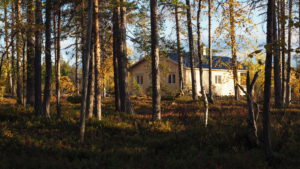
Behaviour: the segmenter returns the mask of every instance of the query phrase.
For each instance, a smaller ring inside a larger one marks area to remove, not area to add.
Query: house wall
[[[129,90],[131,95],[151,95],[152,90],[151,88],[152,84],[151,75],[151,59],[146,59],[133,66],[129,71],[130,75],[129,80]],[[160,57],[161,91],[161,95],[174,95],[178,93],[179,89],[178,64],[169,59],[164,57]],[[219,96],[227,96],[234,95],[234,86],[233,75],[231,70],[212,70],[212,76],[213,94]],[[185,67],[183,72],[185,88],[191,91],[191,70]],[[203,82],[206,92],[208,92],[209,81],[208,80],[208,69],[203,69]],[[199,81],[200,77],[200,72],[197,67],[195,70],[196,82],[197,82],[196,89],[199,96],[200,94],[200,89],[201,89]],[[169,74],[175,74],[175,84],[168,84],[168,78]],[[143,84],[136,84],[136,76],[143,76]],[[217,84],[215,80],[216,75],[221,76],[221,84]],[[239,70],[239,81],[241,78],[241,73],[246,73],[246,70]],[[244,94],[241,91],[240,94]]]
[[[129,83],[129,90],[132,95],[150,95],[152,91],[151,86],[152,86],[151,73],[151,63],[150,59],[146,59],[137,64],[129,70],[130,77],[128,78],[130,79]],[[160,59],[161,89],[161,94],[164,95],[174,95],[178,93],[179,92],[179,88],[178,65],[174,62],[164,57],[161,57]],[[168,82],[168,78],[169,74],[175,74],[175,83],[173,84],[169,84]],[[143,84],[137,84],[136,81],[136,76],[143,76]]]
[[[234,85],[233,74],[231,70],[212,70],[212,86],[213,94],[219,96],[229,96],[234,95]],[[207,69],[203,69],[203,82],[204,88],[208,94],[209,80],[209,70]],[[198,93],[196,94],[200,95],[201,88],[200,83],[200,72],[198,68],[194,70],[196,71],[195,72],[197,84],[196,89]],[[191,89],[191,70],[189,69],[185,69],[185,73],[187,77],[186,79],[187,81],[185,82],[187,87],[190,89]],[[216,75],[221,76],[221,84],[217,83],[216,84],[215,77]],[[246,71],[242,70],[240,70],[238,71],[239,75],[239,84],[241,84],[241,73],[246,73]],[[240,94],[244,94],[241,92],[240,90]]]

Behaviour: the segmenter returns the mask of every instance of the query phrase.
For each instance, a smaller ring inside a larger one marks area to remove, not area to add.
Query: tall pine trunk
[[[230,24],[230,38],[231,50],[232,58],[233,70],[234,84],[235,100],[238,100],[239,98],[239,88],[237,84],[238,84],[238,67],[237,60],[237,56],[236,33],[235,27],[236,23],[235,19],[234,2],[235,4],[234,0],[229,0],[229,4]]]
[[[281,87],[281,96],[282,94],[281,102],[283,106],[285,103],[285,98],[286,94],[285,92],[286,86],[285,88],[286,75],[286,71],[285,73],[286,68],[285,64],[286,62],[285,56],[286,52],[285,31],[285,2],[286,4],[285,0],[281,0],[281,15],[280,19],[281,31],[281,42],[280,40],[281,48],[281,58],[282,56],[281,63],[282,68]]]
[[[278,10],[277,9],[279,8],[276,8],[274,14],[273,28],[274,34],[273,33],[274,43],[274,47],[275,45],[274,52],[274,85],[275,103],[276,107],[282,107],[282,101],[281,103],[282,98],[281,89],[281,76],[280,59],[280,47],[278,41],[278,36],[277,23],[277,19],[276,15]]]
[[[270,107],[271,87],[272,67],[272,56],[274,49],[274,43],[273,45],[274,40],[273,35],[274,37],[274,29],[273,29],[275,17],[274,18],[275,12],[275,1],[273,0],[268,0],[267,17],[267,45],[266,49],[267,53],[266,52],[265,71],[265,76],[264,91],[264,95],[263,116],[263,137],[265,152],[268,157],[272,155],[271,143],[270,132]]]
[[[78,75],[79,59],[79,49],[78,42],[78,38],[76,35],[75,46],[75,83],[76,95],[79,95],[79,80]]]
[[[198,48],[199,66],[200,73],[199,74],[200,77],[199,77],[202,99],[204,104],[205,112],[205,126],[209,125],[208,124],[208,102],[205,90],[203,84],[203,65],[201,49],[201,27],[200,20],[202,5],[202,0],[199,0],[199,2],[197,14],[197,33],[198,37],[197,42]]]
[[[26,88],[27,99],[26,99],[28,104],[32,106],[34,105],[34,96],[35,91],[34,75],[34,37],[33,30],[34,23],[33,25],[34,13],[34,5],[33,0],[28,0],[27,3],[27,25],[28,23],[27,32],[27,81],[27,86],[26,84],[27,90]]]
[[[6,57],[7,60],[9,61],[10,57],[10,49],[9,34],[9,30],[8,13],[8,2],[4,2],[4,29],[5,37],[4,37],[6,53],[5,54],[5,59],[3,55],[3,57],[1,63],[1,69],[3,65]],[[8,70],[7,76],[8,78],[9,91],[12,95],[12,81],[11,74]],[[8,65],[10,65],[10,64],[8,61]]]
[[[183,93],[184,89],[183,74],[183,57],[181,44],[180,31],[179,13],[178,10],[178,2],[175,6],[175,12],[176,28],[177,45],[178,64],[178,71],[179,81],[179,85],[180,93]]]
[[[44,96],[43,111],[46,118],[50,118],[50,109],[51,91],[51,80],[52,70],[51,51],[51,13],[52,7],[51,0],[47,0],[46,3],[46,12],[45,31],[45,56],[46,70],[45,79]]]
[[[120,11],[117,3],[115,6],[113,14],[113,58],[114,76],[114,81],[115,99],[115,107],[116,111],[120,111],[121,109],[120,93],[119,84],[119,66],[118,62],[119,48],[119,28],[120,22],[119,24]]]
[[[152,69],[152,113],[153,120],[161,120],[161,105],[160,82],[159,60],[159,41],[157,17],[158,16],[157,11],[157,0],[151,0],[150,4],[151,14],[151,57],[152,65],[151,63]]]
[[[23,35],[23,49],[22,58],[23,56],[22,63],[22,73],[23,87],[22,85],[23,92],[22,103],[23,101],[23,106],[26,107],[27,103],[27,68],[26,70],[27,66],[26,64],[27,62],[27,51],[25,50],[29,49],[27,47],[27,42],[24,37]]]
[[[101,104],[101,57],[100,38],[100,33],[99,14],[99,2],[100,1],[96,0],[94,2],[94,51],[95,67],[94,65],[95,71],[95,111],[94,109],[95,113],[97,119],[100,120],[102,119]]]
[[[21,51],[22,47],[21,40],[21,30],[19,26],[20,24],[21,26],[21,0],[15,0],[15,12],[16,28],[15,30],[17,31],[16,38],[16,51],[17,55],[16,62],[16,74],[17,86],[16,90],[17,98],[17,102],[18,104],[22,104],[22,85],[21,70]]]
[[[190,0],[186,0],[187,10],[187,24],[188,34],[189,48],[190,64],[191,68],[191,72],[192,90],[192,96],[193,100],[196,100],[197,98],[196,84],[196,80],[194,66],[194,46],[193,33],[192,26],[191,13],[191,9]]]
[[[57,29],[56,34],[57,32],[56,43],[56,101],[57,117],[60,118],[61,116],[61,109],[60,96],[61,98],[60,85],[61,69],[60,56],[61,58],[60,53],[61,55],[60,49],[61,31],[61,6],[60,1],[59,1],[57,13]]]
[[[119,32],[118,30],[119,36],[119,42],[120,40],[119,47],[118,61],[119,81],[119,87],[121,106],[121,111],[123,112],[127,112],[127,114],[130,110],[129,101],[129,97],[127,89],[127,53],[126,34],[126,0],[120,0],[119,2],[119,6],[120,14],[118,18],[119,20]]]
[[[209,80],[208,78],[209,82],[209,99],[211,103],[213,99],[212,100],[213,95],[212,88],[212,39],[211,32],[212,26],[211,21],[212,17],[211,16],[212,4],[212,0],[208,0],[208,35],[209,45],[208,49],[209,61]]]
[[[90,54],[91,59],[90,60],[89,71],[88,82],[87,99],[87,111],[86,109],[87,115],[87,119],[89,119],[93,117],[94,103],[94,91],[95,87],[94,86],[95,82],[94,65],[94,56],[93,45],[94,43],[92,39],[92,44]]]
[[[292,12],[293,0],[289,0],[289,12],[288,33],[288,52],[287,67],[287,71],[286,88],[286,98],[285,102],[287,106],[289,106],[291,99],[291,87],[290,83],[291,79],[291,64],[292,54],[291,56],[292,48],[291,44],[292,36],[292,29],[293,23]]]
[[[35,73],[35,81],[34,79],[35,85],[35,102],[34,107],[36,115],[42,115],[42,99],[41,92],[42,94],[41,85],[41,59],[42,39],[42,30],[41,28],[43,24],[42,17],[42,4],[41,0],[36,0],[35,15],[35,23],[36,27],[35,36],[35,57],[34,61]]]
[[[14,3],[12,0],[11,5],[11,31],[10,35],[11,39],[10,43],[11,45],[11,77],[12,86],[11,91],[11,96],[14,97],[15,97],[16,93],[16,68],[15,47],[15,33],[17,24],[16,26],[15,21],[16,23],[15,18],[14,7]]]
[[[92,32],[93,11],[93,0],[88,0],[88,18],[86,36],[85,45],[85,49],[83,53],[82,59],[83,65],[83,70],[82,97],[81,107],[80,124],[80,141],[83,142],[84,142],[85,129],[86,113],[86,106],[87,108],[86,102],[87,98],[88,78],[89,66],[91,57],[90,56],[91,52]]]

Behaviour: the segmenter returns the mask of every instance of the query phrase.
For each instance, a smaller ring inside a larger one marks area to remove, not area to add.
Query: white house
[[[234,83],[232,69],[232,59],[229,57],[217,56],[213,56],[212,73],[212,86],[214,95],[219,96],[229,96],[234,95]],[[162,56],[160,58],[160,67],[161,89],[163,95],[173,95],[179,93],[178,61],[178,57],[176,53],[169,53],[166,57]],[[130,88],[131,94],[149,94],[151,91],[151,62],[150,58],[144,58],[134,64],[129,68],[130,76]],[[187,90],[191,90],[191,76],[190,59],[187,54],[184,54],[184,64],[183,77],[184,85]],[[205,56],[202,63],[203,71],[203,82],[205,90],[208,91],[209,77],[208,61],[208,56]],[[196,85],[197,83],[196,89],[199,95],[200,93],[200,76],[199,63],[197,58],[195,58],[195,63]],[[240,66],[238,70],[239,82],[240,84],[245,85],[244,80],[246,73],[244,66]]]

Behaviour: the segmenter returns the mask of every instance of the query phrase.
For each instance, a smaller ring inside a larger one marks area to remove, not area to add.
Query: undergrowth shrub
[[[77,104],[81,103],[82,97],[80,96],[69,96],[68,98],[67,96],[67,101],[73,104]]]

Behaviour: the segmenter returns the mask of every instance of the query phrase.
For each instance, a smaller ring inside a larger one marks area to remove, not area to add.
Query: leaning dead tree
[[[246,78],[247,91],[240,85],[238,83],[239,88],[244,92],[247,98],[248,110],[248,137],[250,142],[252,146],[258,146],[257,125],[256,121],[257,122],[259,115],[259,105],[254,101],[252,93],[253,93],[253,88],[258,78],[260,71],[260,70],[256,72],[251,82],[250,78],[250,74],[248,70],[247,73],[247,80]]]

